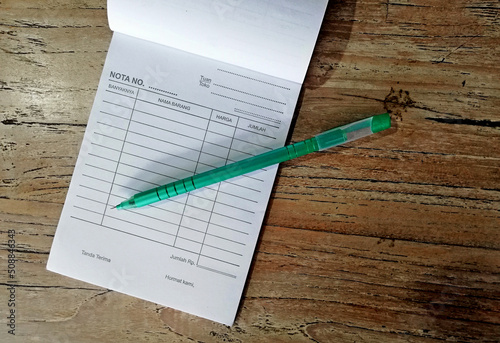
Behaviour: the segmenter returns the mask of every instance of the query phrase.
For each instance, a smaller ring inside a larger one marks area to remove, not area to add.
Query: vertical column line
[[[207,134],[211,119],[213,115],[214,110],[212,108],[211,110],[210,117],[207,123],[207,127],[206,127],[200,151],[193,174],[196,174],[200,161],[201,156],[205,142]],[[186,201],[184,205],[179,223],[175,237],[173,244],[174,248],[176,245],[176,243],[180,229],[182,225],[182,223],[187,205],[190,195],[191,194],[187,192]]]
[[[212,217],[215,205],[216,204],[221,183],[220,181],[217,185],[216,193],[215,198],[214,198],[212,207],[205,231],[201,245],[199,255],[198,253],[197,266],[199,263],[200,257],[203,249],[206,238],[208,232]],[[235,137],[236,131],[238,127],[239,121],[239,117],[237,117],[237,121],[236,122],[231,140],[231,141],[226,158],[225,165],[227,165],[232,147]]]
[[[111,195],[114,186],[117,173],[120,163],[123,152],[124,146],[126,142],[130,127],[132,118],[133,117],[137,101],[140,90],[139,88],[135,87],[137,91],[131,111],[126,131],[120,151],[114,174],[113,175],[113,179],[111,183],[111,187],[108,196],[100,224],[102,225],[108,208],[109,206],[109,202]]]

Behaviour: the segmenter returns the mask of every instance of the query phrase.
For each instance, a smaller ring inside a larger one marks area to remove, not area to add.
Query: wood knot
[[[403,113],[407,112],[407,108],[414,104],[416,102],[410,97],[410,93],[401,89],[397,92],[391,87],[389,94],[385,97],[384,102],[384,106],[385,110],[396,118],[402,120]]]

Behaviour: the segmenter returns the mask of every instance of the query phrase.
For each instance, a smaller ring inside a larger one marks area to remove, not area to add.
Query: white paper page
[[[110,208],[136,193],[284,145],[300,88],[299,84],[281,80],[149,42],[115,33],[109,51],[70,187],[52,247],[47,268],[52,271],[229,325],[233,323],[253,254],[277,168],[267,168],[149,206],[132,210],[118,210]]]
[[[108,16],[111,29],[123,33],[238,66],[299,83],[303,82],[328,1],[324,0],[153,0],[146,1],[130,0],[108,0]]]

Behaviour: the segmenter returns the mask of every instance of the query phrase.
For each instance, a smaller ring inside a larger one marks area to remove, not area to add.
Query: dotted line
[[[286,103],[281,102],[276,100],[271,99],[260,96],[246,92],[232,88],[218,84],[214,83],[214,86],[216,86],[230,90],[241,93],[247,95],[259,98],[265,100],[277,103],[286,106]]]
[[[157,88],[150,86],[149,85],[149,89],[152,89],[153,90],[162,92],[168,94],[175,96],[178,96],[178,94],[170,92]]]
[[[243,75],[228,71],[218,68],[217,70],[223,72],[233,75],[245,78],[251,80],[263,83],[269,85],[287,90],[290,90],[290,88],[274,84],[268,82],[253,78]]]
[[[276,118],[271,118],[266,116],[254,113],[240,109],[236,108],[233,110],[237,113],[240,113],[248,115],[257,117],[263,119],[273,122],[277,124],[281,124],[281,120],[275,119]]]
[[[282,114],[284,112],[261,106],[251,103],[247,102],[237,99],[222,95],[217,93],[211,92],[212,95],[220,96],[221,97],[236,101],[250,105],[258,107],[264,109]]]

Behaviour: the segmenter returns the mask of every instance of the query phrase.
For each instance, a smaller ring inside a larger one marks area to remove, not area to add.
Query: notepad
[[[67,276],[229,325],[234,322],[278,166],[266,168],[139,209],[119,211],[111,207],[138,192],[228,164],[284,145],[298,96],[328,1],[227,1],[158,1],[108,0],[109,23],[114,32],[76,165],[50,254],[47,269]]]

